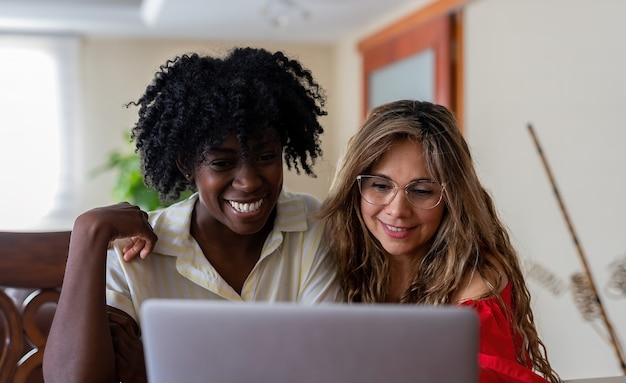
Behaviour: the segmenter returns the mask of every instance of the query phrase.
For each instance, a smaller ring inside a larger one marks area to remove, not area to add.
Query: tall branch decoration
[[[550,168],[534,130],[532,124],[528,124],[528,128],[541,159],[543,165],[553,189],[554,194],[556,198],[572,238],[584,270],[584,274],[575,274],[572,278],[572,283],[576,287],[575,298],[585,309],[582,313],[586,320],[594,316],[600,316],[604,323],[608,332],[610,338],[610,342],[624,374],[626,375],[626,363],[615,332],[601,301],[591,274],[587,260],[561,197]]]

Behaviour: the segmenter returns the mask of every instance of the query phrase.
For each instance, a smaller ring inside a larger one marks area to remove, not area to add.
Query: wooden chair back
[[[56,232],[0,232],[0,343],[0,383],[42,383],[43,379],[41,368],[46,340],[57,303],[65,269],[70,237],[70,231]]]

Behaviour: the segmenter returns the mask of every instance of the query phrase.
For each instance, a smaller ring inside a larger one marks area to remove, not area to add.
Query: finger
[[[132,260],[137,257],[138,253],[134,248],[131,248],[123,252],[123,259],[127,262],[131,261]]]
[[[151,228],[145,235],[131,237],[129,243],[124,246],[122,250],[123,254],[123,259],[126,261],[130,261],[138,256],[143,259],[144,259],[151,253],[158,238]]]
[[[158,238],[155,233],[151,230],[151,237],[147,239],[144,239],[143,246],[140,250],[139,252],[140,258],[145,259],[153,250]]]
[[[133,254],[133,259],[138,253],[141,259],[145,259],[152,251],[158,238],[148,220],[149,216],[147,212],[141,211],[146,230],[139,235],[132,237],[132,248],[135,254]]]
[[[122,251],[125,253],[132,249],[138,239],[137,237],[129,237],[127,243],[122,249]]]
[[[138,255],[140,255],[142,251],[146,246],[146,241],[140,238],[134,237],[128,245],[124,247],[123,252],[123,257],[125,261],[129,261],[133,259]]]

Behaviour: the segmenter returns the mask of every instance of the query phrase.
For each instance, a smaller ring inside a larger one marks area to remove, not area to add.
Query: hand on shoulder
[[[78,237],[88,241],[97,248],[99,243],[106,244],[107,248],[113,240],[123,238],[131,238],[130,242],[124,249],[124,259],[128,261],[138,256],[145,258],[152,250],[158,238],[154,232],[149,222],[147,213],[136,206],[125,202],[92,209],[80,215],[75,221],[73,231]]]

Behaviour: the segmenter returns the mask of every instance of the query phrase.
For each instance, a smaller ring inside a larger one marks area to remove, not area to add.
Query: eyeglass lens
[[[388,205],[396,195],[399,188],[390,180],[379,176],[360,175],[357,178],[361,195],[369,204],[381,206]],[[429,209],[433,208],[439,204],[442,198],[442,188],[440,184],[432,180],[416,180],[409,183],[404,187],[405,195],[409,203],[413,206],[420,209]]]

